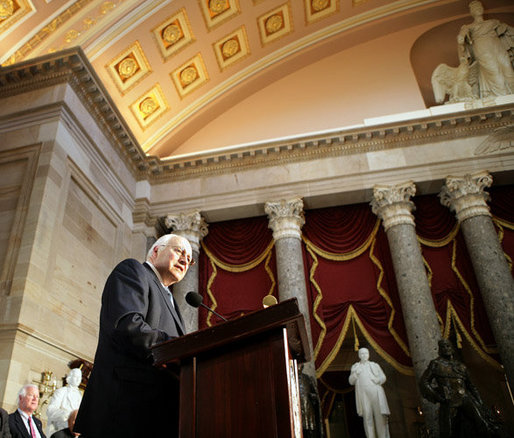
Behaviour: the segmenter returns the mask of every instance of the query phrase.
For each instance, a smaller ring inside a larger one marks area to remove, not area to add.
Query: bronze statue
[[[483,437],[494,437],[499,435],[499,425],[494,422],[492,416],[483,402],[478,391],[471,381],[466,366],[454,357],[454,350],[450,341],[444,339],[439,341],[439,356],[430,362],[428,367],[423,374],[420,381],[421,395],[432,403],[440,403],[439,412],[439,418],[440,438]]]

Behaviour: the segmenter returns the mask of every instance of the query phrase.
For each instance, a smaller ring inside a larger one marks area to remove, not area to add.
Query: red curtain
[[[272,233],[268,226],[268,221],[266,217],[255,218],[217,223],[209,225],[209,231],[202,243],[203,250],[200,255],[200,266],[199,279],[200,288],[206,304],[228,319],[237,317],[251,311],[262,309],[262,298],[267,295],[277,295],[275,254]],[[199,320],[199,327],[203,328],[220,322],[217,317],[200,307]]]
[[[391,364],[402,372],[411,373],[411,363],[407,346],[407,341],[386,237],[380,227],[380,223],[367,204],[307,211],[303,234],[305,245],[305,257],[308,279],[308,289],[312,310],[311,323],[317,372],[320,377],[326,370],[336,355],[349,330],[355,335],[357,340],[362,337]]]
[[[361,342],[365,339],[383,358],[400,371],[408,374],[412,373],[406,335],[386,236],[380,223],[367,204],[306,211],[303,231],[303,254],[308,295],[310,300],[312,332],[317,370],[319,378],[327,370],[349,332],[354,333]],[[459,341],[464,336],[487,361],[497,364],[494,343],[471,264],[457,223],[452,212],[441,205],[436,195],[415,197],[415,212],[416,228],[443,334],[454,333]],[[277,296],[276,267],[274,244],[267,217],[254,218],[211,224],[200,255],[200,289],[203,293],[205,302],[227,318],[232,318],[262,308],[262,298],[269,294]],[[511,264],[514,257],[514,186],[491,188],[491,211],[507,258]],[[217,318],[200,309],[200,328],[218,323]]]

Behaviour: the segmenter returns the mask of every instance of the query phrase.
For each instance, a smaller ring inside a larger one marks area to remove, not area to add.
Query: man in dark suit
[[[39,402],[39,391],[37,386],[32,384],[27,384],[20,389],[18,396],[18,409],[13,413],[9,415],[9,426],[12,438],[46,438],[43,432],[41,421],[32,414],[37,410]]]
[[[99,338],[93,369],[86,388],[75,424],[75,431],[91,438],[133,438],[161,436],[178,437],[178,379],[166,369],[158,369],[152,365],[151,346],[186,333],[178,308],[168,288],[183,278],[193,263],[191,246],[187,240],[180,236],[169,234],[158,239],[148,253],[146,262],[142,264],[133,259],[127,259],[118,264],[107,280],[102,297]]]
[[[10,430],[9,425],[9,417],[8,413],[4,409],[0,408],[0,438],[11,438]]]

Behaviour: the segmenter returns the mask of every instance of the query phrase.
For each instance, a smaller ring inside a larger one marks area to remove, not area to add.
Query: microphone
[[[193,307],[197,308],[200,306],[204,307],[206,309],[214,314],[224,321],[229,321],[224,317],[222,316],[212,309],[203,303],[203,297],[199,294],[195,292],[191,291],[186,294],[185,299],[187,303]]]

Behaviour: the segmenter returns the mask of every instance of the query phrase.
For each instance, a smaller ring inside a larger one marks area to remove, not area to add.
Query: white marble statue
[[[473,22],[462,26],[457,38],[458,51],[460,63],[458,67],[450,67],[445,64],[438,65],[432,75],[432,85],[436,102],[443,103],[446,94],[450,95],[448,103],[462,102],[476,99],[491,98],[510,94],[514,94],[514,28],[495,19],[483,19],[484,10],[480,1],[475,0],[469,3],[470,14],[473,18]]]
[[[79,386],[82,380],[82,371],[78,368],[74,368],[69,373],[66,378],[67,385],[56,390],[50,399],[47,409],[47,436],[51,436],[55,432],[68,427],[68,419],[71,412],[78,409],[80,405],[82,397],[82,393],[79,389]]]
[[[389,438],[388,417],[390,413],[385,393],[381,385],[386,381],[386,377],[379,364],[369,361],[369,350],[366,348],[360,348],[358,354],[360,361],[352,365],[349,379],[349,383],[355,386],[356,409],[359,416],[363,417],[363,421],[365,432],[367,438]]]
[[[435,99],[437,103],[443,103],[447,94],[449,96],[448,103],[453,103],[465,101],[470,101],[476,99],[478,95],[478,65],[476,61],[472,65],[468,65],[467,58],[461,57],[460,63],[458,67],[451,67],[443,63],[438,66],[433,72],[431,80]]]

